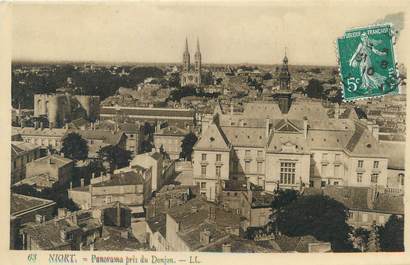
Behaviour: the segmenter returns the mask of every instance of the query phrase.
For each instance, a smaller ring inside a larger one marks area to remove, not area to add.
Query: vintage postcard
[[[2,85],[2,171],[3,242],[2,263],[7,264],[177,264],[291,264],[410,264],[405,210],[407,206],[406,147],[408,43],[408,3],[404,1],[335,1],[209,2],[129,1],[123,2],[17,1],[0,4],[2,51],[0,74]]]

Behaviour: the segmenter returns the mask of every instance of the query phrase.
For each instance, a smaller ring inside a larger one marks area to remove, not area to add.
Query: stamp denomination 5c
[[[394,35],[391,24],[383,24],[374,26],[359,28],[345,32],[344,36],[338,39],[337,43],[338,47],[339,63],[341,78],[345,101],[397,93],[399,84],[398,73],[393,46],[394,44],[393,39]]]

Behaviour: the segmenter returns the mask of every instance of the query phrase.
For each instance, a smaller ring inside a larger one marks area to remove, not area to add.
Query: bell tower
[[[285,50],[285,55],[283,59],[283,62],[282,67],[280,72],[279,77],[280,90],[290,90],[290,80],[291,78],[288,66],[288,59],[286,53],[286,47]]]

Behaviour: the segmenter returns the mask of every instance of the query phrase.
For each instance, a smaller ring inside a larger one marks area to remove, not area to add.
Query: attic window
[[[339,139],[337,139],[337,142],[339,142]]]
[[[326,142],[326,138],[324,138],[323,141]]]
[[[210,142],[212,142],[216,139],[213,137],[211,137],[209,138]]]
[[[314,141],[313,137],[312,139],[311,137],[311,141]]]
[[[247,138],[250,139],[250,136],[248,134]]]
[[[259,136],[259,139],[262,139],[262,136]]]
[[[237,134],[236,136],[235,134],[235,138],[238,138]]]
[[[370,143],[366,145],[367,148],[371,148],[371,144]]]

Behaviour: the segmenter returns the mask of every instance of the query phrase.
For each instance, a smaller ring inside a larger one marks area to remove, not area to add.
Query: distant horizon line
[[[12,59],[11,62],[13,64],[18,64],[16,63],[25,64],[23,63],[30,64],[87,64],[104,65],[108,64],[112,65],[115,64],[119,65],[144,64],[149,64],[153,65],[157,64],[162,65],[182,65],[182,62],[141,62],[119,61],[106,61],[100,60],[102,61],[86,60],[79,61],[71,60],[44,60],[22,59]],[[216,63],[210,62],[212,63],[203,63],[204,66],[209,65],[253,65],[270,66],[281,65],[281,62],[277,63],[254,63],[250,62],[230,63]],[[337,67],[337,64],[309,64],[303,63],[305,64],[288,64],[291,66],[310,66],[315,67],[313,66],[330,67]]]

